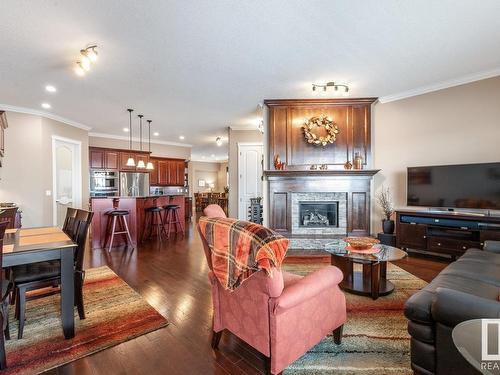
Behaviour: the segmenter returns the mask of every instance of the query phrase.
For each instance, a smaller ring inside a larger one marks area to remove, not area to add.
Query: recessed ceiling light
[[[159,136],[159,133],[158,132],[154,132],[153,135],[155,136]]]
[[[215,156],[215,154],[212,154],[211,157],[214,158]]]
[[[56,87],[55,87],[51,85],[47,85],[45,88],[46,91],[49,92],[53,93],[57,91]]]
[[[125,128],[127,127],[123,128],[124,133],[125,132],[129,132],[129,128]]]
[[[180,140],[184,140],[186,138],[182,135],[180,135],[179,138]]]
[[[205,159],[205,156],[200,157],[203,159]]]
[[[48,103],[43,103],[42,102],[41,107],[45,109],[50,109],[51,107],[52,106]]]

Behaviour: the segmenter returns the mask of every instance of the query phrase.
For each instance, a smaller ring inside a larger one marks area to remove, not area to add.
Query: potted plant
[[[377,201],[383,212],[385,217],[382,221],[383,233],[386,234],[394,234],[395,224],[391,218],[394,211],[394,207],[389,187],[385,189],[383,185],[380,192],[377,196]]]

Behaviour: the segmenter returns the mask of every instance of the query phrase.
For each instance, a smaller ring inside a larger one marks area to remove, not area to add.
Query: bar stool
[[[179,213],[180,206],[175,204],[170,204],[163,206],[165,211],[165,225],[167,225],[167,239],[169,238],[171,230],[171,225],[174,225],[174,229],[176,233],[180,231],[184,235],[183,227],[182,224]]]
[[[143,236],[143,241],[145,240],[147,232],[149,231],[149,236],[146,238],[150,239],[152,236],[155,226],[156,228],[156,234],[161,242],[161,235],[164,234],[168,239],[168,235],[166,234],[164,225],[165,225],[162,213],[165,210],[161,207],[151,207],[145,209],[145,214],[146,214],[145,218]]]
[[[103,248],[106,248],[107,243],[109,242],[108,252],[110,252],[113,245],[115,235],[126,235],[126,245],[133,247],[133,243],[128,226],[126,218],[129,214],[129,210],[113,209],[105,213],[108,216],[104,241]],[[117,232],[117,221],[120,228]]]

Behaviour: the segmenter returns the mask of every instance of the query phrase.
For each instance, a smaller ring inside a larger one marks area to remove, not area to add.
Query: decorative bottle
[[[363,168],[363,159],[359,152],[356,152],[355,155],[353,162],[353,168],[359,170]]]

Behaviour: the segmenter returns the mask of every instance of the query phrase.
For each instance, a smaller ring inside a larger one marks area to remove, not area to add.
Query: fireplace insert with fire
[[[338,201],[329,201],[313,202],[307,201],[309,202],[299,202],[299,226],[304,227],[338,227]]]

